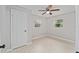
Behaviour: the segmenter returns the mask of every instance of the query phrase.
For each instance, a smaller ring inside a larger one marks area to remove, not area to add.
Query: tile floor
[[[32,41],[32,44],[18,48],[13,50],[11,53],[73,53],[74,52],[73,49],[74,51],[73,47],[74,49],[74,44],[72,43],[67,42],[54,38],[45,37],[43,38],[36,39]]]

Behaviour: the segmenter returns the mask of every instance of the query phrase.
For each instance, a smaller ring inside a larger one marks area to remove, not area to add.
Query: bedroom
[[[75,22],[76,18],[76,11],[78,10],[75,10],[75,6],[73,5],[52,5],[52,9],[59,9],[59,11],[51,11],[52,15],[49,13],[51,12],[45,9],[50,5],[19,5],[15,6],[11,5],[12,6],[8,5],[10,6],[4,5],[6,6],[2,5],[4,6],[0,6],[0,14],[1,12],[0,16],[1,20],[0,21],[1,27],[0,25],[1,29],[1,37],[0,35],[1,39],[1,44],[3,45],[4,43],[5,47],[5,48],[0,51],[4,52],[8,52],[13,53],[13,52],[17,53],[20,52],[25,53],[23,52],[28,53],[74,53],[75,49],[76,32],[76,20]],[[44,11],[39,11],[41,10],[46,10]],[[46,13],[43,15],[41,14]]]

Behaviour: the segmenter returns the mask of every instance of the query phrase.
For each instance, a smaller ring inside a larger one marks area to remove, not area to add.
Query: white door
[[[27,14],[25,12],[15,9],[11,9],[11,48],[14,48],[22,46],[26,44],[27,44],[27,38],[28,40],[27,36],[28,34],[27,31],[28,33],[27,24]]]

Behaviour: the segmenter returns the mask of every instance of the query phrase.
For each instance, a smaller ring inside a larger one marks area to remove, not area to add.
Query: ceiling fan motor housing
[[[51,15],[52,15],[52,13],[48,13]]]
[[[49,11],[48,7],[47,9],[46,7],[46,11]]]

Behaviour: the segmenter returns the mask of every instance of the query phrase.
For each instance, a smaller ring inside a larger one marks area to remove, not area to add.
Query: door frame
[[[22,11],[24,13],[27,13],[28,9],[26,12],[26,9],[23,8],[22,10],[22,7],[16,6],[10,6],[10,17],[11,21],[10,19],[11,26],[10,24],[10,39],[11,37],[10,42],[10,47],[11,47],[11,44],[12,40],[11,42],[12,36],[12,31],[11,33],[12,29],[12,21],[11,17],[12,17],[11,13],[11,9],[16,9],[14,10]],[[27,39],[31,39],[31,41],[25,44],[26,45],[32,44],[32,39],[31,35],[30,38]],[[30,29],[29,28],[28,24],[27,26],[28,30]],[[27,36],[28,34],[29,36],[29,31],[28,31]],[[11,48],[13,50],[15,48]],[[28,17],[29,13],[28,15],[26,14],[27,16]],[[29,24],[28,21],[27,23]],[[18,48],[17,46],[16,48]],[[29,18],[27,18],[27,19],[28,19]]]
[[[11,9],[11,48],[16,48],[21,46],[17,46],[17,45],[15,47],[12,47],[13,45],[12,43],[15,41],[13,40],[13,32],[12,31],[13,31],[13,26],[16,27],[16,26],[14,26],[14,22],[13,21],[14,19],[13,18],[14,15],[13,15],[14,12],[13,11],[15,11],[15,14],[16,12],[21,12],[23,14],[24,13],[27,16],[27,14],[25,12],[19,10],[21,10]],[[23,24],[26,25],[26,27],[28,31],[28,28],[27,28],[27,19],[26,19],[26,23],[21,23]],[[28,38],[24,38],[24,39],[28,39]],[[25,35],[25,32],[23,31]],[[28,32],[26,33],[28,35]],[[24,43],[23,45],[27,43]],[[17,30],[16,28],[14,28],[15,29]],[[17,26],[18,24],[16,24]],[[15,38],[16,39],[16,37]],[[24,20],[25,20],[25,19]],[[25,21],[24,21],[25,22]],[[20,24],[19,24],[20,25]],[[25,26],[24,27],[25,27]],[[15,31],[16,32],[16,31]],[[24,36],[24,35],[23,35]],[[16,41],[16,40],[15,40]],[[22,46],[22,45],[21,45]]]

